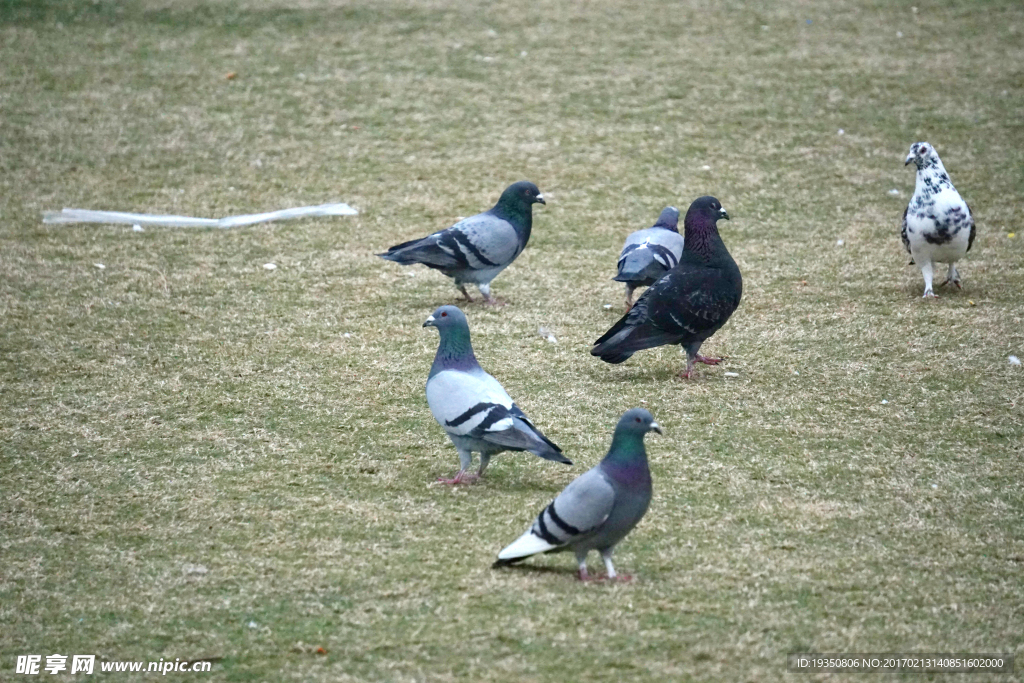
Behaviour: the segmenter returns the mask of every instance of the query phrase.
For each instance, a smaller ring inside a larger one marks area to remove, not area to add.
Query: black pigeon
[[[536,185],[527,181],[521,181],[508,186],[492,209],[465,219],[448,228],[419,239],[393,246],[385,253],[377,255],[384,259],[404,265],[421,264],[440,271],[453,279],[467,301],[473,301],[465,287],[467,283],[475,283],[488,304],[499,303],[490,294],[490,282],[524,250],[530,237],[532,226],[532,204],[546,202]]]
[[[687,366],[683,378],[692,377],[694,361],[717,365],[722,359],[704,357],[697,354],[703,342],[721,328],[739,305],[742,291],[742,278],[738,267],[729,253],[718,232],[716,220],[730,217],[715,197],[705,196],[693,201],[684,218],[685,244],[679,263],[643,294],[628,313],[596,341],[591,353],[609,363],[621,363],[640,350],[665,345],[679,344],[686,350]]]

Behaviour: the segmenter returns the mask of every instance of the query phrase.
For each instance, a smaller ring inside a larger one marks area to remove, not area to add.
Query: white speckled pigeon
[[[613,280],[625,283],[626,312],[632,307],[632,296],[635,289],[640,286],[650,286],[677,264],[684,248],[684,237],[678,233],[679,210],[670,206],[662,211],[653,227],[632,232],[626,240],[618,261],[618,272]]]
[[[532,204],[546,202],[535,184],[527,181],[521,181],[508,186],[492,209],[460,221],[452,226],[423,238],[392,246],[386,253],[378,254],[381,258],[404,265],[420,263],[437,270],[454,279],[455,284],[468,301],[473,301],[464,286],[468,283],[475,283],[488,304],[500,303],[490,294],[490,282],[519,256],[529,242],[532,226]]]
[[[467,318],[458,307],[449,305],[438,308],[422,325],[436,327],[440,334],[440,343],[426,383],[426,396],[432,414],[446,432],[457,449],[460,461],[460,469],[453,479],[440,479],[443,483],[456,484],[477,478],[467,474],[474,451],[481,454],[478,476],[482,476],[492,456],[503,451],[528,451],[542,458],[571,465],[558,446],[544,436],[513,401],[497,380],[482,369],[473,352]]]
[[[721,328],[739,305],[742,292],[742,278],[738,267],[725,246],[718,232],[716,220],[730,217],[715,197],[703,196],[692,203],[684,219],[685,245],[679,264],[643,293],[628,313],[596,341],[591,353],[609,363],[622,363],[639,350],[665,345],[679,344],[686,350],[687,366],[682,378],[692,377],[694,362],[716,365],[723,359],[702,357],[698,352],[703,342]]]
[[[574,480],[540,513],[529,530],[499,553],[495,567],[513,564],[536,554],[569,551],[574,552],[578,565],[578,575],[581,580],[589,580],[585,559],[590,550],[598,550],[602,556],[610,579],[617,578],[611,558],[614,548],[637,524],[647,511],[652,495],[652,485],[643,436],[649,431],[663,432],[646,409],[636,408],[626,412],[619,420],[608,453],[598,465]]]
[[[969,207],[954,187],[934,147],[926,142],[913,143],[904,165],[914,163],[917,167],[915,191],[903,215],[901,236],[904,245],[921,271],[925,282],[924,298],[935,297],[932,287],[934,263],[948,263],[947,280],[941,284],[953,283],[959,289],[962,281],[954,264],[971,249],[975,236],[975,224]]]

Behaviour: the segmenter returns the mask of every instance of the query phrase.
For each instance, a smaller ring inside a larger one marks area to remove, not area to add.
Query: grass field
[[[13,680],[17,654],[96,654],[101,660],[215,659],[212,674],[175,675],[196,680],[576,681],[592,680],[819,681],[785,671],[786,652],[991,652],[1024,654],[1024,371],[1007,360],[1024,352],[1024,7],[1018,2],[731,2],[402,2],[303,0],[0,0],[0,680]],[[508,307],[466,306],[479,360],[576,464],[571,468],[512,453],[496,458],[482,483],[449,489],[430,482],[457,469],[456,452],[427,410],[423,388],[438,336],[420,323],[457,292],[441,274],[382,262],[372,254],[490,207],[506,184],[526,177],[545,193],[528,249],[492,286]],[[745,277],[744,302],[704,350],[730,359],[691,382],[674,378],[686,361],[676,348],[643,352],[621,366],[604,365],[587,350],[621,313],[622,286],[610,280],[624,236],[702,194],[715,194],[733,217],[720,228]],[[515,570],[490,570],[492,559],[562,487],[604,455],[617,416],[636,404],[648,407],[667,433],[647,438],[656,493],[647,517],[619,548],[616,564],[634,583],[580,585],[570,556],[543,557]],[[903,159],[914,140],[931,141],[975,214],[979,238],[960,268],[965,289],[928,302],[898,238],[898,221],[914,185]],[[41,212],[66,206],[199,216],[255,212],[330,201],[350,202],[361,215],[218,230],[42,225]]]

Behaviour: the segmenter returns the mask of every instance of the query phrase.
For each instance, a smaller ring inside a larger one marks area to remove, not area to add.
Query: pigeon
[[[536,203],[545,204],[545,199],[535,184],[527,181],[519,181],[506,188],[495,206],[487,211],[462,220],[450,227],[420,239],[410,241],[390,247],[387,252],[377,255],[383,259],[406,265],[419,263],[440,271],[451,278],[469,303],[472,299],[464,286],[468,283],[475,283],[488,305],[500,303],[490,294],[490,282],[519,256],[527,245],[532,230],[532,205]]]
[[[675,207],[668,206],[662,211],[652,228],[635,231],[628,236],[619,257],[617,274],[613,280],[625,283],[626,293],[626,312],[631,309],[633,292],[637,287],[652,285],[677,264],[684,248],[684,239],[677,231],[679,212]]]
[[[697,199],[691,204],[684,219],[685,245],[678,264],[642,294],[630,311],[596,341],[591,353],[609,363],[622,363],[639,350],[665,345],[680,344],[687,354],[687,367],[681,377],[692,377],[694,362],[716,365],[724,359],[702,357],[698,352],[703,342],[721,328],[739,305],[742,291],[742,278],[738,267],[726,248],[718,232],[716,220],[730,217],[715,197],[705,196]]]
[[[643,437],[649,430],[662,434],[661,428],[648,411],[641,408],[634,408],[623,415],[617,424],[609,451],[599,464],[573,481],[540,513],[531,527],[515,541],[500,551],[493,567],[510,565],[540,553],[550,553],[572,550],[576,556],[579,579],[585,581],[590,578],[586,566],[586,558],[590,550],[598,550],[603,558],[610,580],[617,577],[611,558],[614,548],[637,524],[647,511],[652,495],[652,483]]]
[[[954,187],[934,147],[925,141],[911,145],[905,164],[914,163],[917,167],[915,191],[903,215],[901,237],[906,250],[911,254],[911,264],[918,264],[925,282],[923,298],[935,297],[932,286],[934,262],[948,263],[947,279],[940,286],[950,283],[961,289],[961,281],[955,263],[971,249],[975,236],[975,226],[971,210]]]
[[[443,483],[458,484],[482,476],[492,456],[503,451],[528,451],[542,458],[570,465],[571,461],[563,455],[561,449],[536,428],[496,379],[481,368],[473,352],[467,318],[456,306],[448,305],[439,308],[424,321],[423,327],[436,327],[440,334],[440,343],[426,383],[427,402],[434,417],[446,432],[458,451],[461,470],[451,479],[440,479]],[[473,452],[480,452],[480,466],[477,475],[467,475]]]

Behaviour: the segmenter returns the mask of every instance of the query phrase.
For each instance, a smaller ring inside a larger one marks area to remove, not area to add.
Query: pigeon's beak
[[[914,161],[914,154],[910,153],[907,157],[905,161],[905,166],[908,165]]]
[[[542,204],[546,204],[546,202],[542,193],[538,193],[536,196],[536,202]]]
[[[423,327],[435,326],[434,323],[435,323],[435,319],[433,315],[430,315],[423,324]]]
[[[664,435],[663,430],[657,422],[652,422],[650,425],[650,430],[655,432],[660,435]]]
[[[722,219],[729,220],[730,218],[724,207],[719,210],[719,219]]]

